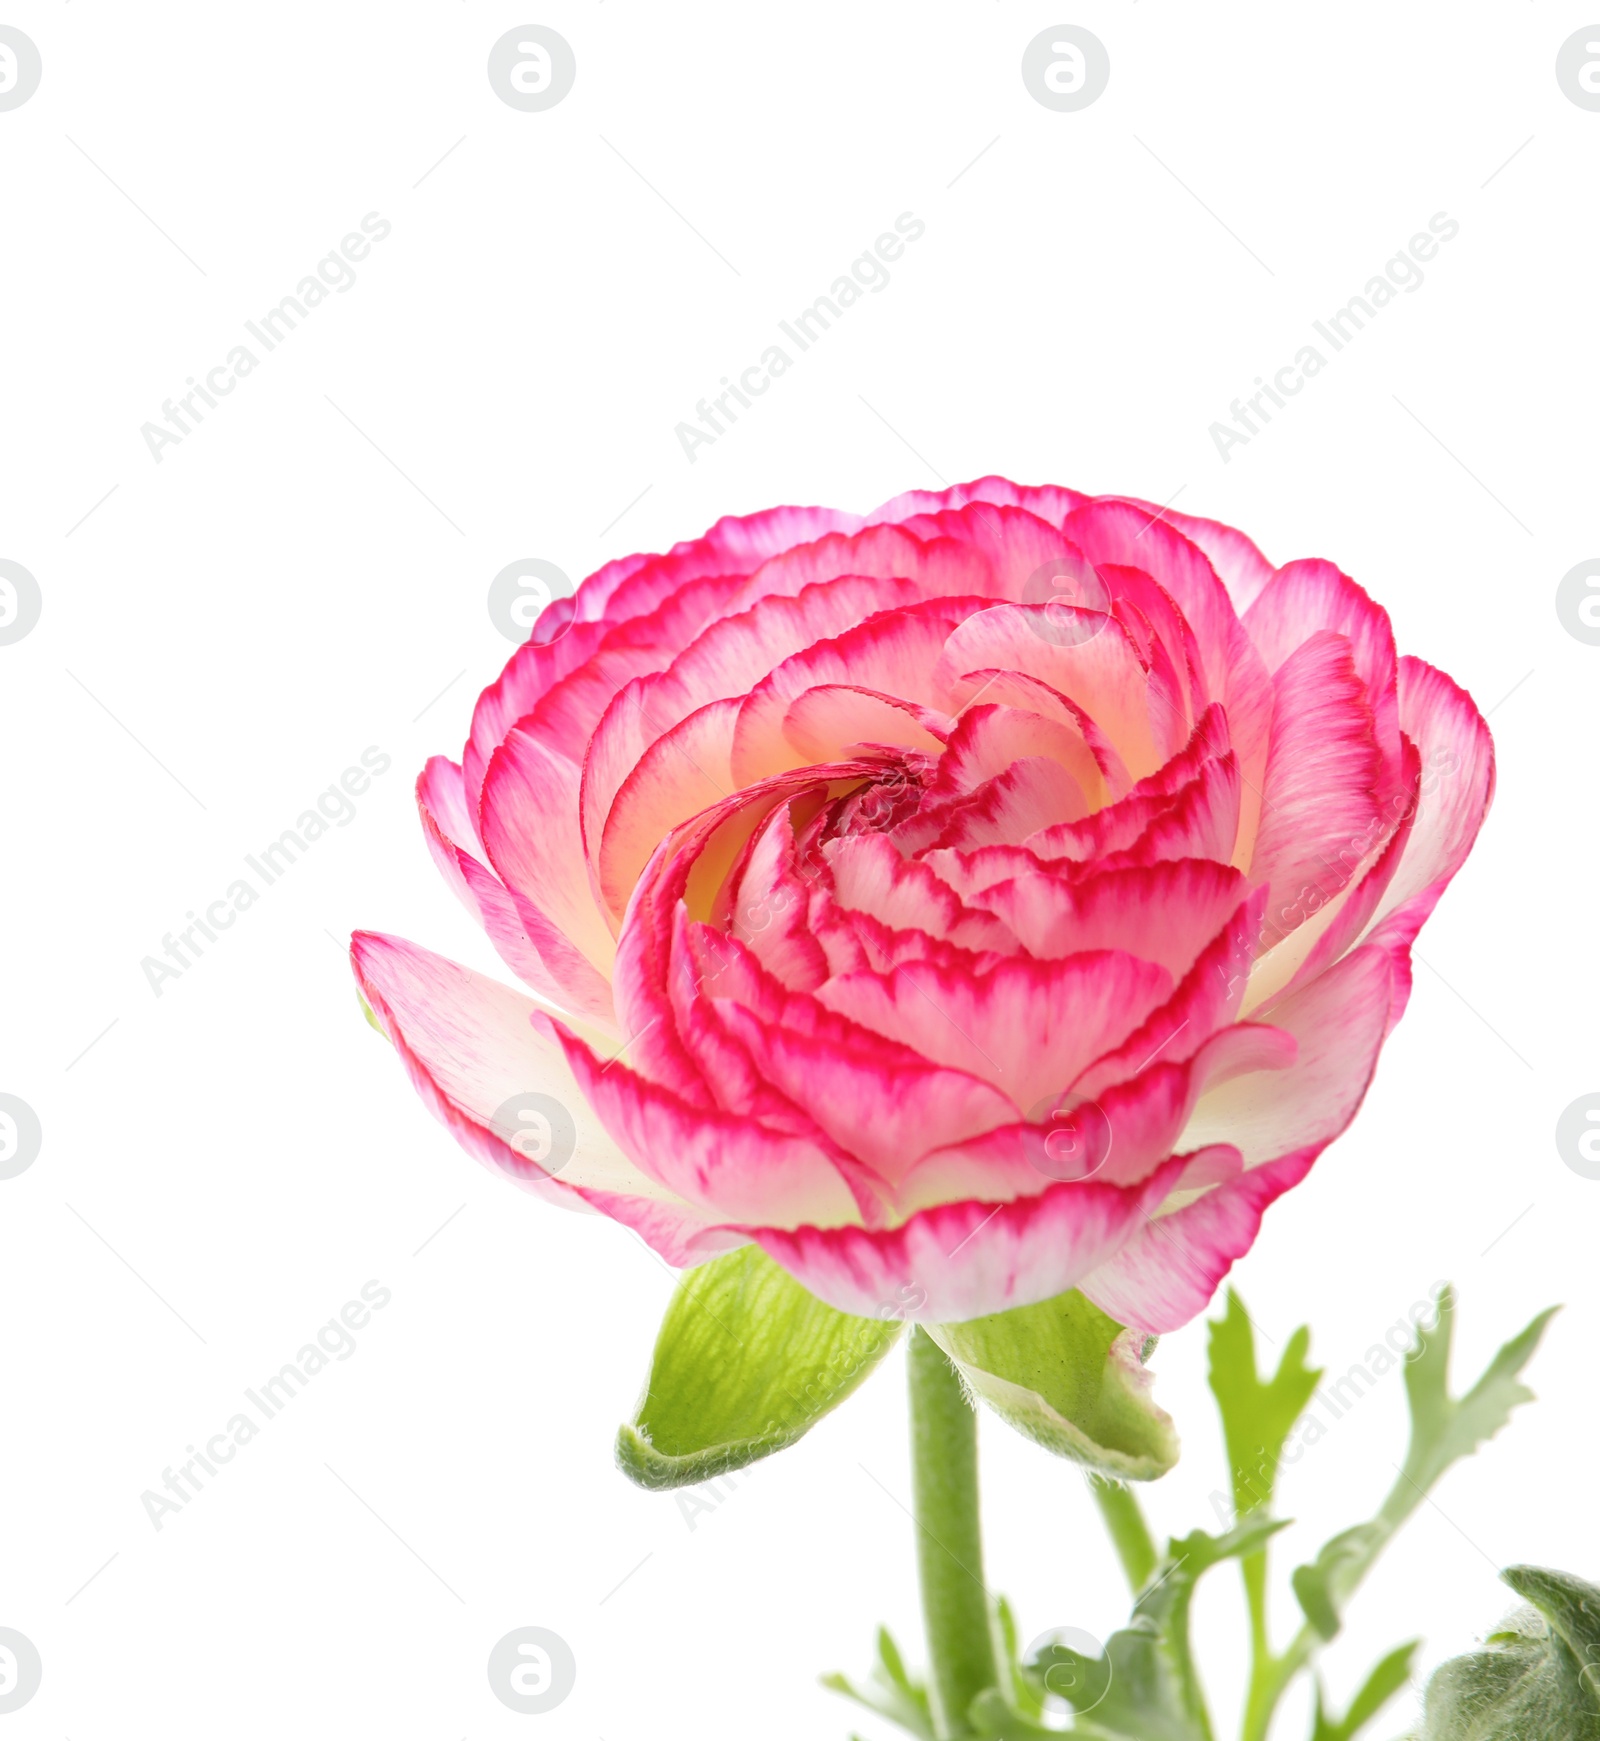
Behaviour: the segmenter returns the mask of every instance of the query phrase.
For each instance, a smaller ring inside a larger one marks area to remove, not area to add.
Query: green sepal
[[[1180,1446],[1172,1420],[1150,1397],[1151,1379],[1143,1363],[1154,1341],[1119,1325],[1081,1294],[1072,1290],[1046,1302],[968,1321],[928,1326],[928,1332],[955,1364],[972,1393],[1023,1434],[1053,1453],[1120,1480],[1151,1481],[1169,1471],[1177,1461]]]
[[[620,1428],[616,1443],[617,1464],[636,1484],[655,1491],[696,1484],[746,1466],[795,1442],[864,1380],[892,1346],[904,1326],[897,1320],[873,1320],[840,1313],[808,1292],[753,1244],[685,1271],[670,1302],[656,1342],[647,1384],[632,1420]]]
[[[1428,1686],[1420,1741],[1600,1741],[1600,1703],[1595,1684],[1595,1663],[1600,1660],[1600,1589],[1568,1574],[1531,1567],[1512,1567],[1501,1574],[1504,1582],[1531,1604],[1489,1638],[1484,1649],[1441,1665]]]

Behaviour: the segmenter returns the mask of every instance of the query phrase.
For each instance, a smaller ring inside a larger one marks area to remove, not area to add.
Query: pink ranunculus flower
[[[393,937],[358,932],[352,949],[360,986],[425,1099],[471,1151],[538,1193],[614,1216],[677,1266],[753,1241],[816,1295],[848,1313],[960,1321],[1078,1289],[1124,1325],[1160,1332],[1190,1321],[1255,1237],[1264,1212],[1351,1121],[1408,994],[1410,943],[1472,845],[1494,785],[1491,737],[1467,694],[1428,664],[1397,656],[1387,615],[1350,578],[1320,559],[1274,567],[1239,531],[1136,501],[989,479],[937,495],[913,491],[867,516],[789,507],[721,521],[700,539],[608,564],[548,609],[477,707],[461,764],[434,757],[417,785],[423,825],[439,865],[533,998]],[[531,1093],[548,1109],[535,1156],[502,1111]]]

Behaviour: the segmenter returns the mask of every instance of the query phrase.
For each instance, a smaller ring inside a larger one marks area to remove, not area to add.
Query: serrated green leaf
[[[1228,1453],[1236,1514],[1241,1517],[1270,1503],[1284,1446],[1321,1379],[1323,1370],[1306,1365],[1310,1331],[1302,1327],[1291,1336],[1275,1373],[1265,1381],[1258,1374],[1253,1326],[1236,1291],[1228,1289],[1225,1315],[1208,1323],[1209,1384],[1220,1410]]]
[[[1100,1658],[1091,1658],[1060,1644],[1045,1645],[1023,1669],[1042,1692],[1056,1693],[1080,1713],[1077,1730],[1141,1741],[1210,1741],[1211,1727],[1189,1641],[1189,1615],[1196,1584],[1205,1571],[1226,1560],[1256,1553],[1285,1522],[1257,1515],[1216,1538],[1200,1530],[1172,1542],[1150,1585],[1136,1603],[1130,1626],[1111,1635]]]
[[[1151,1379],[1143,1364],[1147,1338],[1123,1328],[1074,1289],[1044,1303],[968,1321],[929,1326],[927,1331],[956,1365],[972,1392],[1016,1429],[1050,1451],[1117,1479],[1149,1481],[1165,1473],[1176,1463],[1180,1449],[1172,1421],[1150,1398]]]
[[[1516,1379],[1532,1355],[1557,1308],[1550,1308],[1536,1316],[1520,1334],[1503,1345],[1475,1386],[1459,1401],[1449,1395],[1449,1368],[1455,1304],[1454,1290],[1447,1288],[1441,1292],[1437,1327],[1433,1330],[1419,1329],[1418,1357],[1407,1360],[1405,1379],[1412,1420],[1412,1438],[1401,1477],[1425,1494],[1452,1463],[1469,1455],[1506,1425],[1515,1407],[1534,1399],[1534,1393]]]
[[[835,1673],[820,1677],[823,1685],[904,1729],[921,1741],[938,1741],[928,1697],[924,1687],[907,1674],[899,1650],[887,1628],[880,1627],[877,1640],[879,1660],[871,1672],[871,1680],[867,1688],[858,1688],[844,1675]]]
[[[1351,1741],[1410,1680],[1412,1661],[1421,1641],[1414,1640],[1393,1650],[1375,1666],[1356,1695],[1343,1718],[1335,1720],[1326,1712],[1321,1684],[1317,1686],[1312,1741]]]
[[[743,1467],[793,1443],[857,1387],[885,1355],[901,1331],[902,1323],[849,1316],[819,1301],[752,1244],[686,1271],[670,1303],[656,1343],[646,1388],[632,1421],[620,1429],[616,1444],[617,1463],[638,1485],[657,1490],[698,1483]]]
[[[1505,1425],[1514,1409],[1534,1396],[1517,1377],[1534,1352],[1556,1307],[1539,1314],[1524,1330],[1501,1347],[1475,1385],[1461,1399],[1450,1396],[1449,1367],[1455,1305],[1453,1289],[1441,1289],[1436,1326],[1418,1329],[1418,1342],[1406,1361],[1405,1382],[1411,1419],[1411,1439],[1399,1477],[1374,1518],[1330,1539],[1311,1562],[1295,1570],[1291,1581],[1310,1624],[1324,1640],[1332,1639],[1341,1628],[1343,1607],[1383,1547],[1452,1464],[1472,1453]]]
[[[1420,1741],[1600,1741],[1600,1703],[1596,1690],[1596,1664],[1600,1659],[1600,1589],[1568,1574],[1530,1567],[1512,1567],[1501,1574],[1504,1581],[1533,1606],[1514,1617],[1514,1624],[1496,1631],[1482,1650],[1443,1664],[1428,1686]]]

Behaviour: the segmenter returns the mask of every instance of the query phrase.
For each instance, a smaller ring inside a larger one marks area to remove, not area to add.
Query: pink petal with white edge
[[[1270,719],[1270,696],[1266,670],[1206,554],[1164,516],[1149,517],[1127,502],[1100,500],[1074,512],[1063,525],[1064,532],[1096,563],[1124,565],[1152,574],[1172,598],[1195,635],[1209,697],[1226,706],[1234,748],[1248,770],[1264,750]]]
[[[1010,1123],[928,1154],[903,1179],[895,1203],[900,1214],[970,1197],[992,1202],[1036,1195],[1048,1183],[1076,1176],[1120,1187],[1139,1185],[1181,1147],[1179,1137],[1199,1096],[1213,1083],[1242,1068],[1286,1068],[1294,1056],[1294,1040],[1277,1029],[1256,1028],[1243,1045],[1233,1041],[1245,1031],[1235,1027],[1216,1036],[1191,1060],[1182,1064],[1155,1063],[1139,1077],[1106,1090],[1091,1105],[1070,1094],[1062,1098],[1060,1115],[1026,1123]],[[1229,1147],[1236,1171],[1243,1166],[1236,1149]]]
[[[1407,656],[1401,660],[1398,686],[1402,729],[1417,746],[1421,760],[1420,804],[1405,852],[1377,910],[1374,933],[1381,927],[1384,938],[1410,943],[1472,847],[1492,799],[1495,780],[1494,746],[1487,727],[1468,693],[1441,672],[1419,660]]]
[[[402,939],[360,931],[352,937],[351,957],[358,984],[395,1048],[421,1097],[471,1154],[509,1175],[518,1185],[569,1207],[577,1207],[593,1192],[650,1201],[652,1212],[676,1223],[686,1238],[709,1224],[633,1165],[602,1130],[556,1044],[533,1026],[538,1009],[527,997]],[[576,1149],[554,1175],[503,1139],[495,1127],[496,1116],[510,1099],[526,1093],[547,1094],[571,1114],[576,1130]]]
[[[1269,883],[1266,941],[1270,946],[1288,934],[1296,921],[1333,898],[1389,833],[1378,798],[1382,769],[1364,686],[1355,670],[1346,638],[1319,630],[1290,655],[1274,676],[1274,719],[1259,830],[1250,867],[1251,881]]]
[[[783,735],[803,762],[835,761],[858,752],[862,746],[894,746],[936,755],[944,750],[943,740],[934,730],[944,730],[944,718],[931,710],[856,686],[832,685],[808,689],[790,704],[783,720]]]
[[[996,1205],[974,1200],[927,1209],[893,1230],[803,1227],[789,1232],[751,1225],[742,1230],[815,1295],[842,1311],[873,1318],[891,1309],[915,1320],[934,1323],[960,1321],[1051,1299],[1106,1263],[1135,1232],[1181,1174],[1184,1162],[1175,1158],[1138,1188],[1122,1189],[1093,1180],[1050,1185],[1036,1196]]]
[[[1014,950],[1016,941],[1005,925],[989,914],[967,909],[941,879],[919,861],[902,859],[886,835],[864,833],[827,842],[821,854],[831,873],[832,899],[839,907],[869,914],[891,929],[922,931],[972,950]]]
[[[1059,641],[1046,606],[996,605],[970,616],[952,631],[934,677],[937,695],[954,706],[958,683],[968,673],[994,668],[1021,672],[1060,692],[1104,732],[1135,779],[1155,771],[1173,750],[1166,747],[1169,732],[1176,730],[1175,749],[1188,733],[1180,723],[1181,704],[1175,696],[1166,696],[1160,704],[1125,628],[1108,617],[1102,630],[1081,641]]]
[[[1172,992],[1172,977],[1157,965],[1112,950],[1045,963],[1022,957],[1002,962],[976,980],[940,969],[932,963],[908,963],[886,978],[872,973],[852,973],[829,981],[815,995],[829,1009],[913,1048],[924,1057],[991,1081],[1025,1114],[1068,1087],[1094,1059],[1118,1046]]]
[[[709,576],[746,576],[778,553],[839,533],[859,529],[860,517],[824,507],[782,506],[747,516],[723,516],[699,538],[681,541],[665,554],[626,557],[599,570],[580,586],[575,601],[578,618],[601,617],[618,623],[645,615],[698,578]]]
[[[1292,1154],[1223,1183],[1185,1207],[1147,1220],[1116,1255],[1077,1284],[1081,1292],[1108,1314],[1130,1328],[1154,1334],[1178,1330],[1204,1310],[1233,1263],[1253,1246],[1266,1207],[1305,1177],[1317,1156],[1314,1149]]]
[[[899,521],[916,516],[930,516],[978,503],[1021,508],[1051,526],[1059,526],[1068,514],[1094,498],[1060,486],[1021,486],[995,474],[977,480],[952,486],[942,492],[908,491],[890,500],[867,516],[868,524]]]
[[[1193,633],[1200,656],[1206,695],[1225,706],[1231,740],[1243,777],[1241,828],[1246,843],[1253,840],[1271,727],[1272,691],[1267,671],[1202,545],[1184,536],[1175,518],[1158,512],[1154,519],[1131,504],[1101,500],[1071,515],[1063,528],[1096,562],[1132,566],[1157,577],[1162,588],[1173,597]]]
[[[858,781],[877,771],[875,763],[860,762],[831,765],[773,778],[738,792],[681,826],[658,848],[634,892],[619,941],[613,980],[617,1016],[630,1037],[631,1060],[648,1078],[669,1083],[681,1093],[693,1092],[670,1048],[656,1058],[659,1039],[671,1036],[671,1023],[664,1020],[666,975],[678,901],[685,900],[693,917],[706,918],[715,906],[724,922],[732,923],[738,869],[747,859],[754,838],[776,808],[799,792],[836,782]]]
[[[596,724],[584,754],[581,808],[585,841],[595,851],[618,791],[655,741],[712,701],[744,696],[786,658],[894,604],[915,602],[919,594],[906,580],[872,580],[846,575],[807,586],[796,595],[762,597],[744,611],[712,621],[652,673],[617,689]],[[719,765],[727,765],[731,749],[730,743],[709,752]]]
[[[797,868],[791,805],[785,804],[775,809],[754,837],[732,901],[728,923],[730,935],[754,953],[764,968],[791,990],[813,990],[829,976],[828,960],[808,924],[808,904],[815,877],[802,877]]]
[[[826,954],[832,978],[865,971],[886,975],[908,962],[925,962],[957,975],[973,979],[986,973],[1016,951],[1014,944],[1005,950],[972,950],[917,928],[893,929],[867,913],[840,908],[820,896],[814,896],[810,917],[815,936]]]
[[[1187,1148],[1227,1141],[1240,1149],[1250,1169],[1295,1150],[1321,1148],[1346,1128],[1364,1097],[1389,1028],[1393,988],[1389,955],[1384,949],[1370,945],[1360,948],[1306,986],[1271,1004],[1263,1018],[1298,1041],[1298,1056],[1287,1070],[1240,1076],[1201,1097],[1180,1139]]]
[[[1292,986],[1299,986],[1327,969],[1351,949],[1370,924],[1406,850],[1419,803],[1420,757],[1410,739],[1403,739],[1403,787],[1398,802],[1399,821],[1376,851],[1358,868],[1350,883],[1330,901],[1312,910],[1282,940],[1262,954],[1252,970],[1244,1011],[1246,1015]]]
[[[991,592],[991,577],[987,560],[962,539],[942,536],[920,537],[899,525],[870,525],[850,533],[835,533],[771,558],[751,575],[745,592],[730,602],[730,610],[744,609],[758,597],[797,594],[803,587],[845,576],[870,577],[880,584],[911,582],[919,599]]]
[[[462,771],[442,757],[431,758],[417,786],[418,808],[431,854],[462,902],[480,921],[497,952],[518,977],[557,1010],[569,1012],[610,1032],[616,1029],[609,983],[546,918],[509,890],[477,858],[456,842],[476,837],[471,829],[459,834],[464,818]],[[439,818],[449,818],[449,831]]]
[[[1386,614],[1355,581],[1325,560],[1298,560],[1285,565],[1249,611],[1244,624],[1270,672],[1276,672],[1292,653],[1320,628],[1345,636],[1350,644],[1353,665],[1363,684],[1384,772],[1377,790],[1378,806],[1387,816],[1392,799],[1403,783],[1403,755],[1396,689],[1397,659],[1392,627]]]
[[[608,974],[615,956],[615,943],[592,893],[578,822],[579,768],[551,751],[542,740],[520,727],[513,730],[492,757],[485,783],[481,819],[484,844],[492,864],[507,885],[549,918],[600,973]]]
[[[1049,758],[1061,763],[1093,808],[1108,801],[1110,791],[1083,734],[1075,726],[1033,711],[985,702],[964,710],[939,761],[932,794],[939,797],[973,792],[1023,758]]]
[[[863,524],[858,516],[826,508],[784,506],[748,516],[725,516],[699,538],[680,542],[665,554],[626,558],[602,568],[581,585],[574,601],[577,619],[600,618],[616,624],[647,617],[701,580],[720,576],[729,583],[725,598],[748,594],[748,578],[776,555],[839,534],[850,534]]]
[[[1098,784],[1087,768],[1079,781],[1096,806],[1122,798],[1135,783],[1109,737],[1079,706],[1045,682],[1021,672],[990,668],[964,672],[953,687],[949,699],[961,721],[989,706],[1014,709],[1064,725],[1084,741],[1099,779]],[[1063,758],[1076,775],[1075,763],[1069,758]]]
[[[584,1193],[588,1206],[634,1232],[667,1264],[680,1269],[695,1266],[751,1242],[742,1232],[641,1197],[591,1190]]]
[[[639,878],[660,842],[682,823],[726,797],[734,786],[729,755],[741,698],[711,702],[675,725],[650,745],[615,795],[595,854],[601,894],[613,918],[619,922]]]
[[[819,641],[777,665],[749,694],[739,722],[733,755],[734,775],[741,785],[799,765],[782,728],[790,706],[803,692],[823,685],[854,685],[913,704],[937,708],[941,701],[932,677],[951,631],[966,616],[985,607],[986,599],[970,597],[933,601],[880,612],[851,629]]]
[[[774,1227],[859,1225],[861,1210],[833,1160],[810,1141],[766,1129],[751,1120],[691,1106],[617,1061],[604,1066],[585,1043],[558,1026],[555,1030],[577,1082],[605,1129],[640,1170],[717,1222],[762,1221]]]
[[[1246,782],[1232,753],[1203,763],[1197,776],[1167,803],[1160,805],[1132,844],[1107,855],[1099,862],[1105,870],[1148,865],[1186,858],[1208,858],[1222,864],[1237,863]],[[1035,851],[1044,851],[1054,832],[1027,842]]]
[[[489,761],[507,734],[555,683],[588,660],[609,631],[609,624],[587,621],[567,627],[553,643],[529,642],[517,650],[495,683],[481,693],[475,706],[469,739],[463,754],[462,765],[472,832],[467,838],[476,838],[478,809]]]
[[[964,1073],[926,1064],[912,1067],[857,1044],[846,1051],[822,1036],[807,1036],[761,1022],[748,1011],[730,1003],[721,1008],[722,1018],[760,1068],[784,1095],[804,1106],[829,1137],[893,1186],[928,1149],[962,1141],[1015,1117],[1008,1099],[986,1082]]]
[[[1094,875],[1072,883],[1045,870],[1026,872],[984,890],[973,901],[1001,918],[1031,954],[1044,960],[1096,949],[1117,949],[1160,963],[1178,982],[1238,907],[1247,892],[1246,880],[1228,865],[1205,859],[1186,859]]]
[[[984,590],[993,598],[1018,601],[1041,570],[1066,567],[1070,573],[1081,566],[1080,553],[1051,522],[1014,503],[990,503],[973,500],[958,508],[910,516],[902,525],[920,538],[951,537],[980,555],[989,568],[990,578]]]
[[[1137,507],[1159,515],[1204,552],[1226,588],[1235,611],[1242,616],[1271,579],[1275,571],[1274,566],[1247,536],[1235,529],[1221,523],[1164,509],[1130,498]]]
[[[1213,706],[1203,715],[1185,747],[1155,773],[1142,780],[1116,802],[1075,824],[1059,825],[1027,841],[1028,848],[1040,859],[1096,860],[1105,869],[1186,857],[1207,857],[1238,865],[1241,773],[1228,741],[1226,718],[1221,709]]]
[[[1070,1084],[1075,1092],[1097,1099],[1106,1088],[1143,1072],[1158,1058],[1165,1062],[1181,1062],[1194,1056],[1216,1033],[1232,1028],[1239,1018],[1259,929],[1264,891],[1256,890],[1238,907],[1221,932],[1203,950],[1172,996],[1115,1050],[1096,1059],[1091,1068]]]
[[[931,850],[970,853],[991,845],[1018,845],[1054,827],[1079,822],[1090,812],[1084,792],[1059,761],[1046,757],[1023,757],[967,796],[926,807],[927,826],[941,825],[931,844]]]
[[[1271,675],[1316,631],[1327,630],[1344,636],[1351,644],[1352,661],[1374,704],[1395,686],[1397,662],[1392,626],[1387,615],[1356,582],[1331,563],[1320,560],[1297,560],[1282,567],[1242,620]]]

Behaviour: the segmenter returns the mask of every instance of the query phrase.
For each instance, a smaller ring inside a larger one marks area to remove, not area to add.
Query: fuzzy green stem
[[[1240,1564],[1249,1612],[1251,1637],[1251,1663],[1242,1733],[1246,1740],[1263,1741],[1281,1690],[1277,1677],[1280,1665],[1272,1655],[1267,1614],[1267,1557],[1264,1551],[1246,1557]]]
[[[1133,1594],[1138,1595],[1149,1581],[1158,1561],[1158,1554],[1136,1495],[1126,1485],[1092,1473],[1089,1478],[1089,1487],[1098,1505]]]
[[[982,1558],[975,1416],[953,1367],[938,1346],[920,1328],[914,1329],[908,1351],[914,1507],[918,1531],[918,1564],[930,1670],[929,1691],[939,1741],[963,1741],[974,1734],[967,1717],[974,1698],[997,1685],[997,1668]]]

